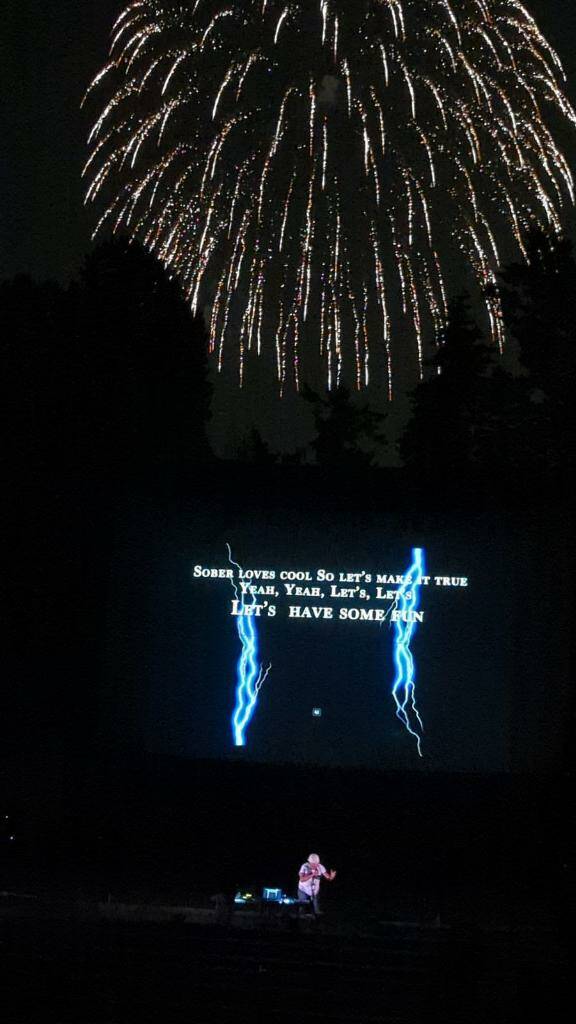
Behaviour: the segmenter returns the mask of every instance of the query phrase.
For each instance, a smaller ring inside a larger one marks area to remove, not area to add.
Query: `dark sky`
[[[7,7],[7,56],[2,59],[5,82],[2,88],[1,128],[4,156],[2,164],[2,219],[0,249],[0,277],[26,270],[35,276],[67,278],[75,270],[89,246],[93,215],[84,211],[81,172],[86,156],[85,138],[90,116],[80,111],[80,104],[87,85],[107,56],[109,31],[114,19],[123,6],[122,0],[20,0]]]
[[[76,269],[89,245],[94,213],[83,210],[81,172],[86,155],[85,139],[91,116],[80,111],[80,103],[87,84],[104,62],[107,52],[109,31],[116,15],[125,5],[121,0],[20,0],[8,5],[3,18],[4,53],[0,61],[4,78],[0,91],[0,133],[3,154],[1,173],[0,278],[23,270],[39,278],[54,277],[66,280]],[[573,0],[525,0],[563,59],[571,82],[570,94],[576,97],[576,5]],[[569,150],[576,166],[576,138]]]

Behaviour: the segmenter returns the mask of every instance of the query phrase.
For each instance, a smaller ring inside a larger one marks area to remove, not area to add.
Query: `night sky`
[[[24,0],[8,6],[4,16],[4,38],[2,103],[0,119],[4,156],[1,167],[2,221],[0,232],[0,278],[24,271],[40,279],[55,278],[64,281],[74,274],[90,244],[94,213],[84,211],[81,171],[86,155],[85,141],[94,111],[82,112],[79,105],[87,85],[105,61],[111,24],[125,4],[119,0],[94,0],[80,4],[75,0],[55,0],[50,4],[36,0]],[[571,0],[532,0],[527,4],[564,61],[569,80],[568,91],[573,100],[576,96],[576,7]],[[558,138],[576,167],[576,141],[566,129],[566,138]]]

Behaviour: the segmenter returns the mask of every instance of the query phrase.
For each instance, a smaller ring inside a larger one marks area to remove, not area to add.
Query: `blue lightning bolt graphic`
[[[232,720],[233,739],[235,747],[242,747],[246,745],[245,733],[255,711],[260,690],[267,677],[270,667],[264,671],[262,665],[258,665],[258,632],[254,614],[246,610],[251,605],[245,605],[243,594],[239,600],[237,586],[232,582],[236,597],[241,603],[241,614],[236,617],[237,630],[242,646],[242,650],[237,663],[237,677],[236,702]],[[229,562],[241,571],[239,564],[233,561],[230,547],[227,543]],[[256,603],[254,595],[252,604]]]
[[[232,720],[234,742],[235,746],[245,746],[245,730],[253,715],[257,701],[258,693],[257,681],[261,673],[256,661],[258,649],[258,640],[257,629],[253,615],[243,613],[237,619],[237,627],[239,636],[242,643],[242,651],[237,664],[237,680],[236,705]]]
[[[423,731],[423,724],[415,703],[415,681],[416,675],[414,659],[410,647],[411,641],[417,625],[417,620],[414,614],[418,609],[422,580],[425,570],[425,551],[416,547],[412,551],[412,563],[405,576],[405,582],[398,591],[396,598],[396,609],[400,614],[400,619],[394,621],[395,632],[394,645],[394,662],[397,669],[392,692],[396,705],[396,716],[401,720],[410,734],[416,739],[419,756],[422,756],[420,735]],[[421,732],[415,731],[411,724],[414,717]]]

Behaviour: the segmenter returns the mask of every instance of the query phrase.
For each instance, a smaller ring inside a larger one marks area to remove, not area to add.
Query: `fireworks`
[[[574,199],[573,177],[553,134],[555,121],[576,117],[562,89],[562,65],[522,3],[512,0],[138,0],[123,11],[114,28],[110,60],[90,88],[105,94],[102,111],[91,133],[87,201],[99,200],[104,211],[99,223],[139,238],[179,280],[194,310],[203,309],[210,327],[210,347],[221,369],[225,358],[235,359],[242,384],[248,353],[272,353],[280,385],[300,384],[308,358],[322,359],[328,386],[352,382],[359,389],[367,385],[375,366],[391,398],[400,360],[413,358],[421,373],[426,350],[439,335],[447,315],[447,268],[466,266],[482,294],[494,342],[502,347],[504,334],[496,285],[501,245],[524,254],[525,231],[536,224],[559,232],[563,208]]]

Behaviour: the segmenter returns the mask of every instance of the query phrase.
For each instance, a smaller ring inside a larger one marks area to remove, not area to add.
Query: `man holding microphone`
[[[332,881],[336,876],[336,870],[327,871],[325,867],[320,862],[320,858],[318,854],[313,853],[309,855],[307,862],[303,864],[299,871],[298,894],[299,903],[304,904],[306,903],[311,905],[315,914],[319,914],[319,894],[321,878],[323,877],[328,881]]]

